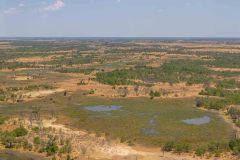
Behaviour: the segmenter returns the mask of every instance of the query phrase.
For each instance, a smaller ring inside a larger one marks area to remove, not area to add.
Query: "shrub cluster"
[[[230,142],[210,142],[207,144],[202,144],[198,146],[193,146],[187,143],[177,143],[172,141],[168,142],[167,142],[162,146],[162,150],[167,152],[171,152],[172,151],[176,153],[186,153],[194,151],[197,156],[203,156],[207,153],[208,153],[215,156],[215,157],[219,157],[221,153],[231,151],[235,154],[240,155],[240,139],[232,139],[228,141]]]

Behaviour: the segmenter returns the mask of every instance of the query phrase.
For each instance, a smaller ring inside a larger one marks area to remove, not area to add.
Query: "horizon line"
[[[41,39],[52,38],[52,39],[56,38],[57,39],[61,38],[78,39],[109,39],[113,38],[118,39],[240,39],[240,37],[216,36],[179,36],[173,37],[175,36],[162,36],[164,37],[156,36],[157,37],[153,36],[128,36],[130,37],[126,36],[0,36],[0,39],[25,39],[32,39],[36,38]]]

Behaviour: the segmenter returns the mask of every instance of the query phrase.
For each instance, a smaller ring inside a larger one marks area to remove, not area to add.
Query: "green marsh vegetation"
[[[148,98],[120,98],[114,99],[91,97],[86,97],[80,92],[70,96],[72,101],[66,101],[67,97],[64,98],[62,94],[53,95],[43,100],[36,100],[31,102],[27,102],[23,104],[17,104],[11,105],[12,110],[10,111],[4,107],[0,111],[6,114],[6,115],[17,114],[21,111],[25,112],[31,108],[30,106],[38,104],[42,104],[42,110],[43,114],[47,114],[53,111],[58,115],[63,115],[67,117],[68,121],[68,125],[86,130],[97,134],[101,134],[105,133],[110,139],[120,139],[122,142],[132,144],[142,144],[148,146],[162,146],[165,142],[172,141],[180,143],[186,143],[191,146],[195,146],[195,144],[205,144],[210,141],[214,142],[220,139],[223,141],[227,141],[232,137],[233,133],[230,126],[220,117],[217,114],[196,109],[194,98],[184,99],[157,99],[151,100]],[[108,106],[112,105],[121,106],[119,110],[108,112],[97,112],[85,110],[84,107],[89,106],[97,106],[100,105]],[[182,122],[182,120],[193,118],[197,118],[207,116],[211,118],[211,122],[203,125],[189,125]],[[159,134],[150,134],[143,132],[146,130],[156,130]],[[151,121],[155,121],[153,125],[150,125]],[[64,123],[66,122],[64,121],[59,120],[59,122]],[[216,134],[216,130],[220,133],[222,134]],[[52,103],[51,99],[56,102]]]
[[[217,141],[218,139],[227,140],[232,134],[230,127],[218,115],[202,111],[196,109],[194,99],[169,99],[151,100],[148,98],[136,98],[114,99],[109,99],[92,97],[81,99],[74,101],[79,96],[75,95],[72,98],[74,104],[71,109],[67,108],[63,110],[72,120],[71,124],[73,125],[98,134],[104,133],[112,138],[120,138],[120,140],[128,143],[135,144],[140,143],[146,145],[161,146],[164,142],[169,141],[185,142],[194,145],[194,143],[207,143],[207,141]],[[89,106],[97,106],[102,105],[108,106],[111,105],[122,106],[122,108],[118,110],[110,112],[96,112],[84,110],[84,107]],[[211,117],[211,123],[199,126],[183,124],[182,120],[190,118],[197,118],[207,116]],[[146,129],[149,130],[156,130],[159,134],[147,135],[142,131]],[[152,127],[148,123],[154,121],[155,125]],[[223,133],[216,135],[216,130],[217,130]],[[156,119],[151,119],[156,116]],[[81,105],[74,105],[79,103]],[[222,126],[226,126],[223,129]]]

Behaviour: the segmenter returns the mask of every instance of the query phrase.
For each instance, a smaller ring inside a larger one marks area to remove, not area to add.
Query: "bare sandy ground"
[[[58,57],[56,56],[60,56],[58,55],[54,56],[56,55],[52,56],[48,56],[44,57],[36,56],[30,57],[26,57],[14,59],[9,60],[8,62],[12,62],[16,61],[18,62],[29,63],[33,62],[36,63],[40,62],[44,62],[52,60],[52,59]]]
[[[43,90],[35,91],[27,92],[23,94],[23,97],[27,97],[28,98],[24,100],[29,100],[27,101],[32,100],[37,98],[41,98],[49,95],[54,94],[58,92],[62,92],[65,90],[63,89],[54,89],[50,90]]]
[[[12,78],[17,81],[21,81],[30,80],[34,78],[30,76],[29,76],[16,76]]]
[[[210,70],[217,71],[225,71],[236,72],[240,72],[240,68],[221,68],[213,67],[209,67]]]
[[[21,71],[30,70],[34,70],[37,68],[16,68],[18,69],[13,69],[16,71]],[[11,69],[0,69],[0,72],[4,72],[4,73],[8,72],[12,72],[14,71]]]

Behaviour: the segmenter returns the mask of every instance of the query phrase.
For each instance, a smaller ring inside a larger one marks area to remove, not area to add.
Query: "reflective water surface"
[[[198,125],[200,125],[210,123],[211,119],[210,117],[206,116],[203,117],[191,119],[186,119],[181,121],[185,123],[187,124]]]
[[[120,106],[111,105],[109,106],[100,105],[96,106],[90,106],[84,107],[84,110],[86,110],[98,112],[108,112],[118,110],[122,107]]]

